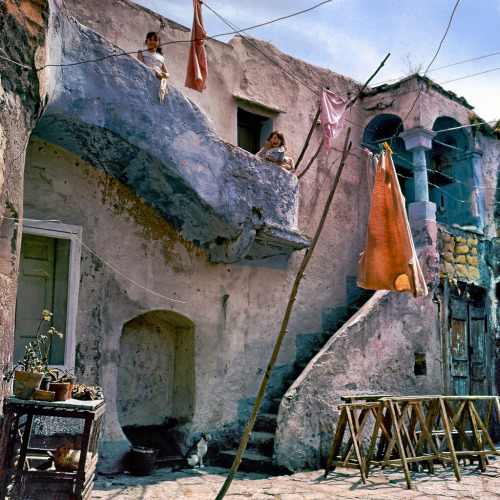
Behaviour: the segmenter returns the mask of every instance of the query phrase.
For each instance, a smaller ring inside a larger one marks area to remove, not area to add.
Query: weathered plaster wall
[[[276,67],[263,55],[238,36],[228,44],[210,40],[206,43],[209,68],[209,77],[206,91],[202,94],[184,87],[188,44],[176,43],[165,46],[165,56],[171,76],[169,82],[199,105],[210,117],[219,136],[233,144],[237,142],[236,118],[238,102],[233,98],[233,94],[258,102],[270,108],[284,110],[274,120],[275,128],[284,131],[290,155],[297,159],[319,104],[318,96],[296,81],[281,74],[279,79]],[[357,255],[363,250],[369,206],[368,185],[364,175],[364,162],[353,156],[348,161],[313,261],[309,265],[307,276],[302,282],[294,313],[298,321],[297,331],[301,333],[322,332],[324,308],[345,307],[347,299],[346,283],[347,277],[357,275]],[[107,3],[105,11],[97,0],[82,3],[70,0],[65,3],[79,21],[97,31],[127,52],[141,48],[146,31],[159,28],[159,17],[125,0],[119,0]],[[343,134],[335,140],[328,158],[321,152],[315,165],[300,182],[299,229],[304,235],[313,235],[322,212],[338,163],[332,165],[345,138]],[[335,90],[354,92],[360,85],[353,80],[323,68],[319,68],[284,54],[268,43],[254,40],[260,50],[269,54],[314,89],[318,90],[321,84]],[[161,30],[162,41],[166,42],[189,39],[189,32],[166,19],[167,27]],[[314,153],[320,140],[319,126],[314,133],[303,167]],[[360,143],[362,129],[353,125],[351,136],[354,145]],[[359,124],[358,107],[348,117]],[[300,255],[291,258],[292,269]],[[351,232],[353,225],[359,229]],[[347,230],[350,238],[344,238]],[[114,64],[120,64],[119,57]]]
[[[341,403],[340,396],[345,393],[354,394],[380,393],[393,394],[439,394],[443,392],[442,377],[440,337],[437,321],[438,307],[433,301],[434,294],[432,289],[427,297],[415,299],[409,293],[377,292],[332,338],[311,362],[285,395],[280,407],[275,447],[275,455],[279,464],[292,470],[317,469],[323,466],[328,455],[339,413],[337,407]],[[425,354],[426,375],[415,375],[415,353]]]
[[[286,268],[210,264],[205,253],[181,237],[178,232],[120,182],[59,147],[36,138],[31,142],[27,163],[25,215],[42,219],[56,219],[83,227],[83,242],[99,256],[83,250],[77,341],[77,370],[82,381],[104,386],[108,402],[103,451],[104,462],[116,469],[116,458],[129,448],[120,426],[118,384],[121,370],[134,365],[127,348],[123,357],[119,349],[124,326],[153,311],[178,314],[194,325],[194,415],[187,432],[223,428],[237,422],[240,402],[256,396],[302,255],[293,253]],[[281,412],[277,451],[279,462],[292,468],[317,467],[331,442],[332,418],[341,393],[372,390],[423,393],[442,392],[437,306],[430,297],[415,301],[410,295],[382,294],[333,339],[289,392]],[[276,68],[238,36],[229,44],[207,41],[209,61],[213,69],[206,94],[200,94],[183,88],[187,45],[169,45],[166,56],[172,76],[171,83],[202,106],[213,120],[217,134],[235,144],[237,103],[231,95],[235,94],[287,112],[276,115],[275,127],[284,130],[291,155],[297,157],[318,105],[316,95],[294,81],[280,80],[278,94],[270,91],[276,87]],[[326,311],[347,306],[348,284],[356,276],[358,257],[363,248],[369,207],[369,188],[362,156],[349,157],[324,230],[301,286],[278,365],[290,364],[295,357],[296,334],[322,332]],[[81,19],[126,50],[136,49],[158,18],[125,0],[107,2],[104,14],[101,1],[77,2],[65,1]],[[300,182],[299,229],[313,235],[337,166],[333,163],[344,140],[343,133],[335,142],[328,158],[322,153],[314,167]],[[262,41],[258,46],[274,51],[284,65],[297,69],[306,82],[327,85],[336,90],[356,87],[355,82],[327,70],[313,67],[283,54]],[[401,91],[393,111],[403,118],[415,99],[415,95]],[[188,38],[187,31],[172,24],[163,31],[164,41]],[[426,353],[427,375],[417,377],[413,372],[416,351]],[[404,128],[422,125],[432,128],[433,120],[422,122],[420,107],[415,107]],[[436,106],[463,121],[465,111],[453,105],[433,104],[432,113],[437,116]],[[355,107],[348,118],[362,125],[376,115]],[[114,272],[106,262],[148,289],[182,302],[175,302],[151,293]],[[351,137],[354,145],[360,144],[363,128],[353,126]],[[142,78],[142,66],[129,58],[126,64]],[[320,137],[316,130],[306,161],[313,153]],[[137,87],[147,91],[149,86],[138,80]],[[448,101],[444,96],[436,94],[431,100]],[[166,347],[171,358],[173,339]],[[147,371],[143,365],[138,369],[143,376]],[[117,58],[116,71],[123,71]]]
[[[41,111],[45,93],[43,74],[29,69],[43,65],[45,58],[44,44],[47,25],[47,2],[43,0],[14,2],[10,0],[0,2],[0,51],[11,60],[19,63],[27,68],[22,67],[4,59],[0,60],[0,367],[2,374],[11,368],[13,348],[13,339],[20,244],[19,223],[11,218],[23,217],[23,175],[26,143]],[[10,393],[10,386],[0,379],[0,405],[3,396]]]
[[[102,385],[108,402],[102,452],[104,468],[108,460],[116,467],[116,460],[129,448],[119,424],[117,384],[120,364],[120,343],[124,326],[136,318],[152,311],[173,311],[194,324],[194,385],[191,389],[195,397],[194,417],[186,432],[219,429],[238,420],[239,403],[244,399],[255,397],[270,355],[296,271],[294,256],[290,270],[234,265],[215,265],[209,263],[206,254],[185,240],[170,226],[121,183],[66,151],[37,138],[32,138],[28,149],[25,184],[25,216],[38,219],[54,219],[82,226],[84,247],[82,251],[81,277],[77,323],[77,374],[81,382]],[[307,320],[294,313],[289,331],[277,364],[289,364],[295,357],[295,333],[302,333],[301,324]],[[127,367],[134,367],[129,353],[121,359]],[[141,286],[137,285],[114,272],[106,262]],[[180,302],[175,302],[149,292],[143,287]],[[311,320],[318,311],[313,310],[307,313]],[[308,303],[308,298],[303,296],[299,300]]]

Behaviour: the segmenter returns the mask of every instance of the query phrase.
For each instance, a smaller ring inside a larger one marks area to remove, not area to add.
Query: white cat
[[[199,468],[204,468],[203,462],[203,458],[206,454],[208,449],[208,445],[207,444],[211,437],[207,434],[202,434],[200,440],[191,447],[184,457],[187,465],[194,468],[197,464]],[[173,473],[174,472],[183,468],[183,466],[180,466],[173,469]]]

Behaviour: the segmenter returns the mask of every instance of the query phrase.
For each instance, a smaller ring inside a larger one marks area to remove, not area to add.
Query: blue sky
[[[437,51],[457,0],[333,0],[309,12],[259,28],[247,31],[249,35],[272,43],[282,51],[311,63],[350,77],[364,83],[387,54],[392,53],[389,59],[372,84],[403,77],[409,74],[407,55],[414,67],[421,64],[424,72]],[[498,36],[500,21],[500,0],[460,0],[447,35],[438,54],[427,75],[446,89],[466,98],[480,117],[487,121],[500,119],[500,40]],[[210,36],[231,31],[206,5],[241,29],[300,11],[318,4],[322,0],[292,0],[271,2],[267,0],[208,0],[203,8],[205,27]],[[141,0],[136,2],[185,26],[192,27],[192,0]],[[464,61],[499,52],[498,54],[468,62]],[[226,41],[232,37],[226,37],[219,40]],[[456,64],[443,69],[436,68]],[[470,76],[485,71],[482,75]]]

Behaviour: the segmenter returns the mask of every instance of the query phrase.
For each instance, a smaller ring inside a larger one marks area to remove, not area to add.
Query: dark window
[[[237,116],[238,142],[238,146],[254,154],[258,152],[263,146],[267,137],[272,130],[272,119],[246,111],[238,107]]]

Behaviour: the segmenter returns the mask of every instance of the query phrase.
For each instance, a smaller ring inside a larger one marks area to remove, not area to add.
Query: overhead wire
[[[267,25],[279,21],[290,18],[317,8],[322,5],[330,2],[333,0],[325,0],[310,8],[299,11],[289,15],[278,18],[243,29],[239,29],[235,25],[212,9],[206,2],[205,6],[230,27],[233,31],[212,36],[206,39],[211,39],[232,34],[239,34],[247,42],[290,77],[317,95],[320,93],[310,87],[266,54],[255,44],[248,38],[242,35],[245,31]],[[63,64],[53,65],[45,65],[36,69],[39,71],[47,67],[60,66],[73,66],[93,62],[99,62],[106,59],[119,56],[135,54],[136,50],[131,52],[121,52],[89,60]],[[423,76],[425,76],[438,54],[449,30],[455,12],[461,0],[457,0],[449,20],[447,28],[441,40],[438,48],[433,58],[429,64]],[[405,91],[402,95],[416,91],[420,92],[402,123],[403,124],[408,117],[419,98],[423,88],[423,84],[417,89],[412,89]],[[430,71],[434,71],[459,64],[499,54],[500,52],[494,53],[441,67]],[[498,70],[499,68],[494,69],[442,82],[442,84],[448,83],[470,77]],[[495,121],[476,124],[472,124],[441,130],[439,132],[474,126],[480,126],[486,123],[495,123]],[[1,58],[18,65],[26,69],[33,69],[27,66],[0,55]],[[168,45],[178,43],[191,43],[192,40],[182,40],[180,41],[165,42],[160,45]],[[362,129],[367,129],[367,127],[345,118],[346,121]],[[362,104],[367,104],[374,101],[368,101],[364,100]],[[348,92],[348,89],[336,93],[341,93]],[[273,55],[278,56],[274,52],[270,50]],[[397,137],[397,133],[391,138]],[[353,87],[353,90],[359,87]]]
[[[457,0],[454,8],[452,12],[445,32],[440,42],[437,50],[435,54],[424,73],[424,77],[439,53],[443,43],[447,35],[453,19],[456,10],[459,4],[460,0]],[[421,87],[417,96],[413,104],[398,128],[395,135],[396,136],[398,135],[400,126],[404,124],[406,120],[409,116],[414,108],[420,96],[423,89],[424,84],[422,81]]]

